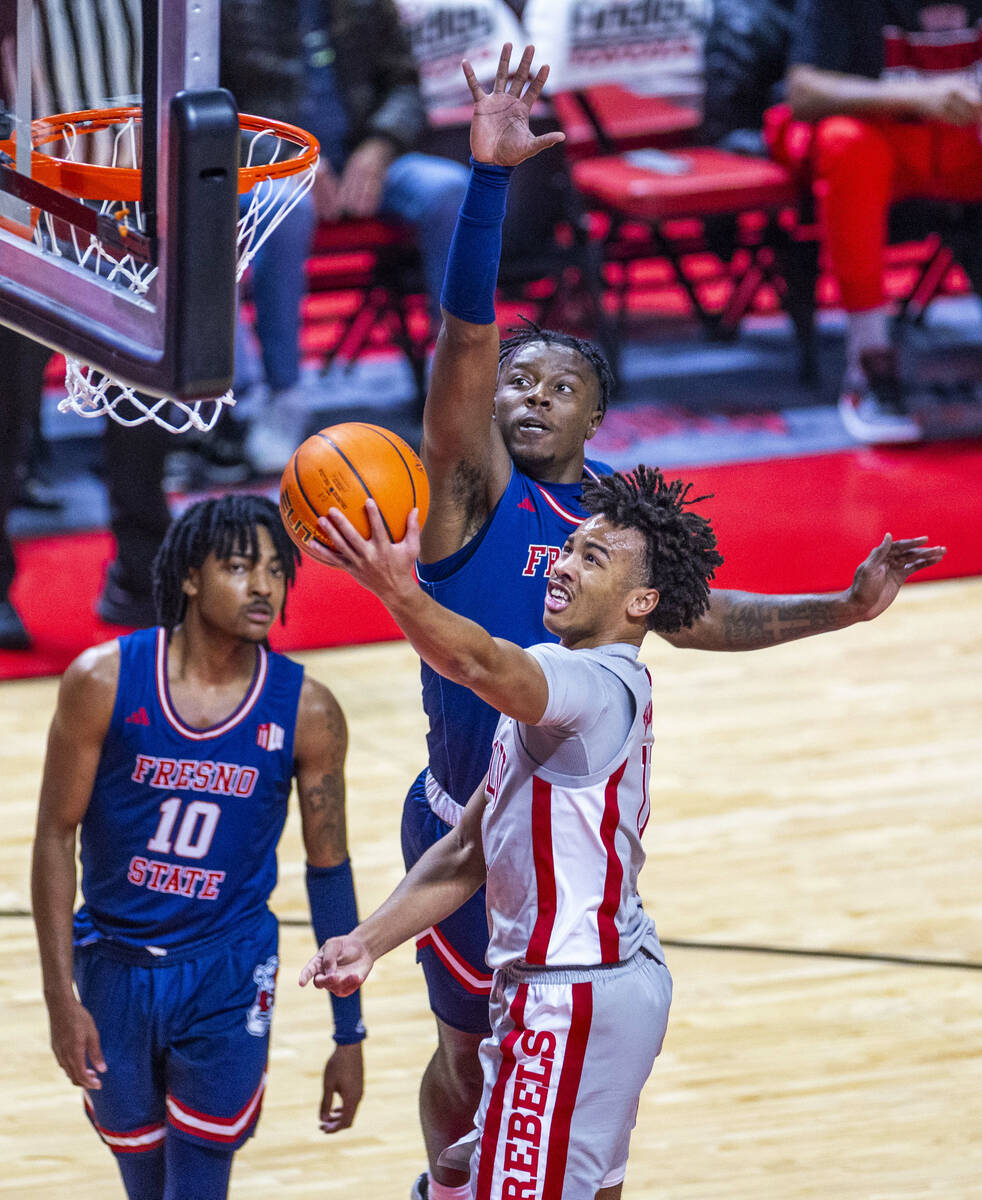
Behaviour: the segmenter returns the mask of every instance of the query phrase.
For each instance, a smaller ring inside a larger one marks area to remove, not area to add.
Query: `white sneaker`
[[[313,411],[304,405],[297,389],[291,389],[280,394],[273,393],[268,403],[252,416],[245,441],[246,457],[255,472],[261,475],[277,474],[283,470],[297,448],[305,438],[312,422]]]
[[[868,444],[907,443],[920,441],[924,433],[918,420],[906,410],[903,388],[899,374],[896,352],[891,348],[884,347],[864,351],[861,357],[862,382],[857,385],[844,387],[838,402],[838,410],[845,429],[857,440]]]
[[[921,425],[914,416],[893,410],[885,406],[874,397],[853,392],[843,392],[838,401],[838,411],[843,424],[849,434],[857,440],[867,444],[900,444],[920,441],[923,435]]]

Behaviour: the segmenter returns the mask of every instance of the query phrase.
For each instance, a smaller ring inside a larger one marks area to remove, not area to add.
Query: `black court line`
[[[786,947],[757,944],[727,943],[674,939],[660,939],[663,946],[671,948],[701,950],[726,953],[742,953],[880,963],[940,969],[982,971],[982,963],[969,960],[944,959],[871,952],[856,952],[830,949]],[[31,918],[30,910],[17,909],[0,910],[0,919]],[[298,918],[280,918],[279,923],[281,927],[310,928],[309,920]]]

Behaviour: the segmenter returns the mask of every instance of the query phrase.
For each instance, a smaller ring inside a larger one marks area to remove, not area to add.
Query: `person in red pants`
[[[815,124],[809,157],[820,205],[828,256],[848,317],[846,370],[838,408],[848,431],[860,440],[873,443],[915,441],[921,428],[907,406],[895,348],[891,344],[883,282],[887,220],[890,206],[896,200],[913,197],[982,202],[982,0],[953,3],[922,3],[906,0],[798,0],[788,76],[788,101],[795,118]]]

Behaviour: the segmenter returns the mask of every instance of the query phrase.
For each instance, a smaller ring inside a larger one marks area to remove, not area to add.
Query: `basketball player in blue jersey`
[[[49,735],[33,858],[32,895],[52,1044],[57,1060],[73,1083],[82,1088],[89,1119],[115,1156],[130,1200],[220,1200],[226,1198],[233,1154],[254,1132],[263,1097],[277,969],[277,923],[267,904],[277,873],[276,854],[293,779],[297,785],[315,937],[351,930],[358,920],[346,836],[343,770],[347,739],[344,717],[333,695],[290,660],[267,649],[267,633],[283,611],[298,559],[275,506],[264,498],[232,495],[194,505],[170,528],[155,562],[154,590],[160,625],[92,648],[75,660],[64,675]],[[336,1049],[326,1063],[319,1124],[326,1133],[350,1126],[363,1091],[360,1000],[334,1007]],[[76,839],[80,832],[82,905],[74,915]]]
[[[570,335],[531,327],[501,344],[495,322],[494,295],[509,177],[514,166],[563,138],[560,132],[534,137],[528,127],[529,110],[541,91],[547,67],[531,78],[532,48],[528,48],[509,82],[510,46],[504,47],[491,93],[483,92],[467,63],[463,68],[475,101],[471,129],[472,175],[448,261],[442,302],[443,316],[423,419],[422,455],[432,487],[429,512],[422,534],[418,573],[422,587],[447,608],[475,620],[491,633],[527,647],[543,640],[542,611],[547,577],[572,529],[587,516],[579,498],[582,481],[609,469],[584,454],[602,420],[612,383],[608,366],[596,347]],[[419,1104],[430,1169],[412,1187],[416,1200],[466,1200],[467,1176],[438,1166],[439,1152],[468,1132],[482,1092],[478,1047],[487,1034],[491,975],[485,962],[488,934],[483,891],[419,939],[419,952],[438,1029],[438,1046],[422,1080]],[[830,596],[770,596],[713,590],[708,611],[688,629],[664,637],[677,646],[719,650],[751,650],[873,619],[889,605],[909,573],[939,561],[944,550],[926,547],[924,538],[892,542],[888,535],[859,567],[850,588]],[[407,796],[401,827],[407,868],[453,826],[486,770],[499,713],[467,690],[436,675],[423,664],[423,698],[429,721],[429,762]],[[602,1192],[605,1200],[620,1196],[619,1184]]]

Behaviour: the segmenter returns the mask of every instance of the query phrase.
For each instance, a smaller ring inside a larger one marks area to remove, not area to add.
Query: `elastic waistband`
[[[455,827],[459,824],[464,810],[462,805],[455,801],[438,782],[434,777],[429,769],[426,769],[424,783],[426,798],[432,812],[448,825]]]
[[[652,962],[664,967],[662,960],[649,949],[642,947],[631,958],[614,963],[565,967],[549,967],[517,963],[497,969],[496,974],[503,979],[519,984],[547,984],[566,985],[574,983],[595,981],[600,978],[607,980],[632,973]]]
[[[76,943],[75,950],[90,950],[106,958],[129,965],[151,968],[174,966],[187,961],[210,956],[242,941],[253,940],[266,935],[268,922],[272,924],[272,930],[276,930],[276,918],[267,910],[260,919],[245,926],[238,924],[226,929],[212,937],[170,947],[161,947],[126,943],[108,936],[95,935]]]

